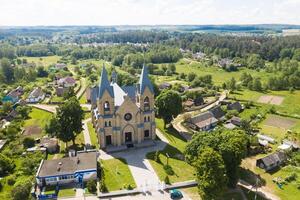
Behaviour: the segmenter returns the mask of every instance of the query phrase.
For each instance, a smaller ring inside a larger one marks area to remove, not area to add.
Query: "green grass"
[[[233,76],[238,82],[243,72],[245,72],[249,73],[253,76],[256,77],[260,77],[264,83],[266,81],[268,77],[269,77],[275,74],[267,73],[264,71],[258,71],[245,68],[240,68],[238,71],[234,72],[228,72],[218,67],[214,66],[208,66],[210,67],[205,66],[202,62],[193,61],[186,59],[181,59],[180,61],[176,63],[176,72],[179,73],[183,73],[187,74],[191,72],[193,72],[200,76],[208,75],[212,75],[213,82],[217,85],[222,85],[222,83],[229,81]]]
[[[259,98],[260,96],[265,95],[272,95],[285,97],[281,105],[275,105],[256,103],[258,105],[266,107],[270,107],[274,106],[275,110],[279,112],[287,115],[292,116],[300,117],[300,103],[299,105],[300,99],[300,92],[299,90],[294,92],[295,93],[291,93],[288,91],[270,91],[267,93],[252,91],[246,89],[241,91],[235,92],[236,93],[230,95],[230,97],[235,98],[239,100],[246,101],[251,101],[256,102]]]
[[[74,189],[74,187],[60,187],[59,189],[58,196],[59,198],[64,197],[71,197],[75,196],[76,192]]]
[[[45,67],[47,67],[52,64],[56,64],[60,59],[62,57],[58,56],[47,56],[45,57],[20,57],[20,59],[27,59],[28,64],[29,63],[34,62],[39,66],[39,64],[41,64]]]
[[[123,189],[126,184],[130,184],[133,188],[137,187],[131,173],[125,160],[120,158],[116,158],[118,159],[102,160],[101,163],[101,167],[103,168],[104,172],[105,180],[105,184],[108,190],[111,191]]]
[[[27,127],[33,125],[37,125],[43,128],[49,121],[51,119],[52,115],[51,113],[37,108],[32,108],[32,110],[29,115],[29,119],[26,120],[24,126]]]
[[[96,147],[96,149],[99,149],[99,145],[97,137],[97,135],[94,128],[92,124],[92,122],[88,122],[87,124],[89,133],[90,135],[92,145]]]
[[[80,104],[86,104],[87,102],[85,91],[80,98],[79,100]]]
[[[161,130],[162,134],[169,140],[170,144],[166,146],[164,150],[160,151],[159,159],[160,157],[160,162],[155,162],[155,152],[148,153],[147,158],[156,172],[160,180],[164,180],[167,175],[164,169],[164,166],[167,165],[167,154],[169,155],[168,164],[172,169],[174,171],[174,175],[168,175],[171,183],[195,179],[195,174],[194,176],[195,171],[193,167],[186,163],[183,159],[183,152],[187,143],[183,137],[177,133],[174,129],[170,128],[164,128],[163,120],[159,119],[156,119],[156,124],[157,128]]]

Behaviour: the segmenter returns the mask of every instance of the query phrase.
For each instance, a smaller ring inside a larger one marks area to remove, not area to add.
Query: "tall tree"
[[[14,80],[14,72],[12,67],[11,66],[10,62],[7,58],[3,58],[1,61],[1,70],[3,74],[4,79],[6,83],[12,83]]]
[[[199,193],[202,199],[211,200],[215,199],[218,197],[220,197],[225,188],[227,181],[227,180],[224,163],[220,154],[211,148],[210,147],[206,147],[201,150],[201,152],[197,160],[194,164],[194,166],[196,170],[196,174],[198,185],[198,187]]]
[[[179,94],[178,93],[171,90],[169,90],[162,92],[156,99],[156,100],[155,104],[157,108],[157,112],[158,116],[162,117],[165,125],[171,122],[171,120],[179,114],[182,110],[182,100]]]
[[[75,139],[78,134],[82,131],[82,121],[84,117],[84,114],[79,102],[76,97],[72,97],[68,100],[57,109],[57,113],[54,120],[51,120],[49,126],[47,127],[47,131],[56,135],[58,138],[67,143],[67,142],[72,140],[73,144],[75,144]],[[55,132],[54,130],[55,128],[59,129]]]

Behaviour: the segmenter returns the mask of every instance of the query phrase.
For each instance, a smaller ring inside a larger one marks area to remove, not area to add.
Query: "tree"
[[[48,76],[48,72],[45,70],[43,66],[39,66],[37,69],[37,77],[47,77]]]
[[[11,173],[15,166],[12,160],[6,156],[0,153],[0,176],[3,176],[8,174]]]
[[[78,134],[82,131],[82,121],[84,117],[84,114],[79,102],[76,97],[72,97],[69,99],[63,104],[58,107],[56,116],[56,120],[53,120],[51,124],[55,126],[53,127],[49,127],[48,131],[51,130],[55,133],[58,138],[65,142],[72,140],[72,141],[75,146],[75,139]],[[54,127],[59,128],[58,129],[57,131],[53,131]]]
[[[15,200],[28,200],[29,198],[30,190],[32,185],[30,179],[25,179],[27,180],[23,180],[16,183],[11,192],[12,199]]]
[[[163,120],[165,125],[171,122],[171,120],[179,114],[182,110],[182,100],[179,94],[178,93],[171,90],[169,90],[162,92],[156,99],[156,100],[155,104],[157,108],[157,112],[158,116],[162,117]]]
[[[50,123],[46,124],[45,129],[46,133],[53,137],[54,136],[58,135],[59,134],[60,126],[59,128],[60,124],[61,123],[59,123],[57,118],[56,117],[52,117],[49,122]]]
[[[70,87],[65,93],[64,91],[63,98],[66,100],[72,98],[70,97],[75,97],[76,95],[73,87]]]
[[[97,185],[95,180],[89,180],[87,183],[87,188],[89,192],[94,193],[97,191],[97,186],[96,188]]]
[[[262,91],[262,84],[259,78],[255,78],[253,81],[252,89],[255,91]]]
[[[3,58],[1,61],[0,66],[1,64],[1,70],[3,74],[5,82],[7,83],[11,83],[14,82],[14,72],[12,67],[11,66],[10,62],[7,58]]]
[[[196,78],[196,74],[194,72],[190,72],[189,74],[188,72],[187,78],[189,82],[191,82]]]
[[[259,56],[261,55],[255,54],[253,54],[248,58],[247,63],[249,68],[254,69],[263,68],[265,67],[265,63],[263,59]]]
[[[220,154],[211,148],[207,147],[203,148],[197,160],[194,164],[193,166],[195,167],[199,193],[202,199],[205,199],[209,200],[211,199],[215,199],[221,195],[225,188],[227,181],[224,163]]]
[[[33,138],[29,137],[25,137],[23,140],[23,146],[26,148],[30,148],[34,146],[35,144],[35,140]]]
[[[233,91],[237,90],[236,89],[236,81],[234,77],[232,77],[228,84],[229,89]]]

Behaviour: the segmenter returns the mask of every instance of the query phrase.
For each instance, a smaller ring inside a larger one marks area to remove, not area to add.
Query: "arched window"
[[[104,104],[104,111],[109,111],[110,109],[110,105],[108,101],[107,100]]]
[[[109,121],[109,127],[111,127],[111,121]]]
[[[105,120],[105,127],[107,127],[107,122]]]
[[[148,116],[148,120],[150,123],[150,116]]]
[[[146,111],[150,110],[150,104],[149,97],[145,97],[144,102],[144,110]]]
[[[146,120],[146,115],[144,118],[144,122],[146,122],[147,118]]]

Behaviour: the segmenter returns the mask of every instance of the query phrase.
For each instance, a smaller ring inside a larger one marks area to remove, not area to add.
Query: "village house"
[[[39,187],[43,187],[49,185],[63,185],[75,183],[81,184],[81,185],[89,180],[97,180],[97,151],[79,151],[77,152],[73,150],[69,152],[69,157],[59,158],[61,159],[46,160],[42,160],[36,174],[36,181]]]
[[[154,93],[154,90],[152,84],[148,76],[148,72],[146,66],[143,67],[139,82],[135,85],[120,87],[117,83],[117,75],[115,71],[112,74],[111,82],[109,82],[106,69],[103,65],[100,81],[99,88],[93,96],[97,97],[96,105],[93,105],[92,116],[92,120],[100,143],[100,147],[107,150],[107,147],[131,147],[135,145],[138,146],[142,145],[141,143],[148,141],[153,144],[153,140],[156,138],[155,129]]]
[[[266,170],[264,171],[269,171],[274,169],[284,164],[287,159],[287,157],[285,153],[281,151],[279,151],[262,158],[258,159],[256,162],[256,166],[260,168]]]
[[[40,87],[36,87],[29,95],[27,99],[26,98],[26,102],[31,103],[37,103],[41,101],[45,98],[45,94]]]
[[[161,83],[158,87],[160,90],[169,89],[173,86],[169,83],[163,82],[165,83]]]
[[[57,87],[55,88],[56,94],[58,97],[62,97],[63,95],[69,91],[69,88],[61,87]]]
[[[224,121],[225,115],[226,114],[221,108],[221,106],[218,106],[213,108],[209,111],[214,115],[215,118],[222,121],[223,119]]]
[[[209,111],[202,113],[198,115],[188,119],[187,120],[186,122],[189,127],[195,130],[203,131],[207,131],[212,129],[217,125],[218,121],[210,111]]]
[[[243,106],[237,101],[238,102],[231,103],[227,105],[227,110],[235,110],[239,112],[241,112],[243,110]]]
[[[58,139],[54,138],[44,137],[40,139],[40,142],[39,147],[47,148],[46,149],[46,151],[49,153],[54,153],[58,151],[59,147],[58,143]]]
[[[75,86],[76,82],[76,80],[72,77],[69,76],[62,78],[58,80],[58,85],[66,88],[73,87]]]
[[[14,103],[18,102],[21,96],[23,95],[24,91],[22,87],[20,86],[17,87],[17,88],[11,91],[5,96],[3,97],[2,102],[9,102]]]

